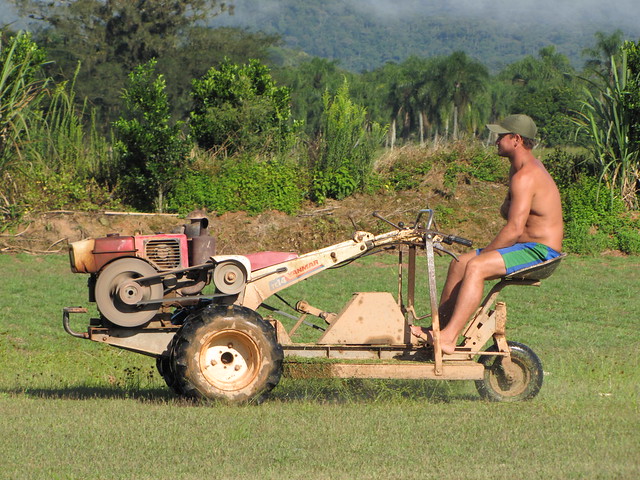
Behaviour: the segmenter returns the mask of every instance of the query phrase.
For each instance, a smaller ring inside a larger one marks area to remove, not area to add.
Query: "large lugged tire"
[[[512,365],[508,372],[504,369],[502,356],[481,356],[481,362],[485,367],[484,379],[475,381],[477,391],[481,397],[490,401],[496,401],[511,402],[531,399],[537,395],[543,383],[543,371],[541,362],[535,353],[527,345],[508,341],[511,352]],[[497,347],[493,346],[486,351],[497,351]]]
[[[178,395],[182,395],[182,392],[176,378],[176,375],[174,370],[173,353],[176,337],[174,336],[167,348],[168,351],[156,357],[156,366],[158,371],[169,388]]]
[[[183,326],[176,334],[172,363],[177,389],[185,396],[196,399],[223,400],[232,403],[242,403],[259,400],[276,386],[282,374],[283,350],[277,341],[274,328],[258,314],[252,310],[235,305],[228,306],[212,305],[195,312],[186,320]]]

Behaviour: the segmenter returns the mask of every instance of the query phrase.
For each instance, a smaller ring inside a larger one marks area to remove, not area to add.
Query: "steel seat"
[[[528,280],[539,281],[550,277],[559,265],[560,263],[567,255],[566,253],[562,253],[560,256],[533,266],[525,268],[504,276],[503,280]]]

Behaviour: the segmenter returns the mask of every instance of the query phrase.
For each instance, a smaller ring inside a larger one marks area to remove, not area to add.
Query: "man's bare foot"
[[[433,333],[432,329],[414,325],[410,326],[411,333],[426,344],[432,346],[434,342],[433,337]],[[444,354],[454,354],[456,345],[455,342],[448,343],[445,339],[441,337],[440,345],[441,349]]]
[[[427,328],[415,325],[413,325],[410,327],[412,335],[423,341],[426,345],[433,345],[433,337],[431,328]]]

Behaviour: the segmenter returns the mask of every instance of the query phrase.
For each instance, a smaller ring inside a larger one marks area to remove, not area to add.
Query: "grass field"
[[[282,380],[266,401],[259,406],[194,405],[173,397],[157,374],[154,359],[69,337],[61,328],[61,311],[63,306],[86,305],[86,276],[70,274],[65,256],[0,256],[0,436],[0,479],[306,479],[554,479],[640,479],[640,294],[640,257],[569,258],[541,287],[508,287],[503,294],[509,308],[508,338],[531,346],[544,363],[545,382],[539,395],[530,402],[498,404],[481,401],[471,382],[341,380]],[[393,258],[377,257],[316,277],[282,293],[293,301],[304,298],[320,308],[337,310],[353,291],[380,289],[395,292]],[[440,258],[441,276],[447,262]],[[74,320],[80,330],[84,321]]]

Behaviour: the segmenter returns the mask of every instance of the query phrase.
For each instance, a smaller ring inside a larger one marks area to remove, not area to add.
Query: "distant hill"
[[[536,55],[542,46],[555,45],[558,52],[567,55],[577,69],[583,66],[582,49],[595,46],[594,33],[598,31],[609,33],[620,28],[629,39],[637,40],[640,36],[640,8],[636,0],[611,0],[607,2],[592,0],[546,0],[510,2],[503,0],[397,0],[393,2],[386,0],[235,0],[234,16],[223,15],[215,19],[215,25],[231,25],[280,35],[286,48],[303,51],[310,55],[339,61],[340,66],[356,72],[375,69],[387,62],[399,62],[412,55],[427,57],[450,54],[460,49],[485,64],[493,73],[527,55]]]

